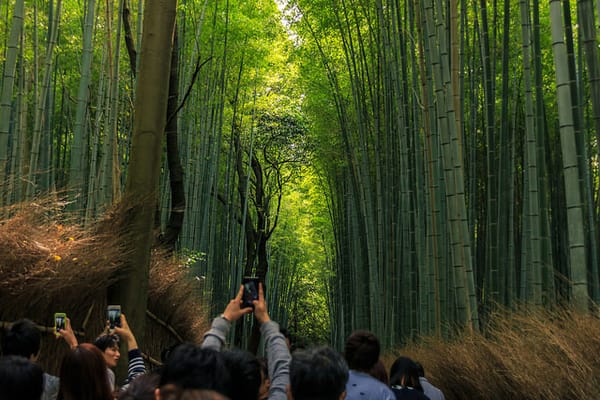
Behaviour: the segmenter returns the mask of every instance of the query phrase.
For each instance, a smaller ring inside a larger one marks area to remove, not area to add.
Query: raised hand
[[[70,322],[70,320],[67,316],[66,320],[65,327],[64,329],[59,329],[58,332],[59,337],[62,337],[65,341],[70,347],[70,348],[74,348],[78,346],[78,342],[73,331]]]
[[[232,322],[237,320],[244,315],[253,312],[252,308],[249,307],[245,308],[241,308],[243,292],[244,290],[243,285],[240,285],[240,288],[235,298],[231,300],[225,309],[223,313],[223,317],[229,321]]]
[[[262,324],[271,320],[268,314],[267,305],[264,296],[264,292],[262,283],[259,283],[259,299],[253,301],[254,307],[254,313],[257,320]]]

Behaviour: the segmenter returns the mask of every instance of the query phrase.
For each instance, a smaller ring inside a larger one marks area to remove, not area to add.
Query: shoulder
[[[351,370],[350,369],[348,382],[346,386],[347,390],[348,398],[352,399],[351,394],[358,392],[367,394],[369,398],[374,398],[387,400],[388,399],[395,399],[395,395],[389,387],[380,381],[367,374]]]
[[[444,398],[443,392],[438,388],[422,377],[419,378],[422,387],[423,387],[425,395],[431,400],[443,400]]]
[[[42,400],[53,400],[57,397],[59,389],[60,381],[58,377],[44,373],[44,389],[42,397]]]
[[[47,387],[51,387],[58,386],[60,381],[58,377],[56,376],[51,375],[47,373],[45,373],[43,374],[44,378],[44,386]]]

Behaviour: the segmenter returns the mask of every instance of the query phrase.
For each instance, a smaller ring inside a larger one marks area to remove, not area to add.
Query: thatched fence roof
[[[50,200],[23,204],[2,210],[1,215],[9,215],[0,220],[0,325],[5,326],[20,318],[28,318],[37,323],[44,332],[40,362],[43,368],[50,373],[56,373],[63,354],[68,349],[64,342],[55,338],[52,332],[54,312],[66,312],[80,342],[93,340],[103,329],[107,302],[106,290],[117,278],[122,262],[127,256],[122,237],[117,234],[121,222],[119,211],[112,212],[102,221],[88,229],[71,223],[58,212],[58,205]],[[199,342],[203,333],[207,328],[206,308],[202,302],[200,282],[191,278],[187,269],[178,260],[156,250],[152,256],[145,338],[141,349],[144,354],[158,360],[162,349],[180,341],[190,341]]]

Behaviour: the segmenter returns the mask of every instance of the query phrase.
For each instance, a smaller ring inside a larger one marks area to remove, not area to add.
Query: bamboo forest
[[[484,332],[495,312],[568,309],[595,316],[600,298],[599,256],[600,202],[600,10],[593,0],[478,0],[178,0],[0,0],[0,219],[10,219],[14,205],[52,200],[66,219],[85,230],[119,208],[128,210],[126,245],[131,248],[118,282],[112,281],[108,296],[133,310],[144,310],[150,298],[148,287],[150,255],[157,249],[180,260],[185,279],[199,283],[211,317],[217,314],[236,294],[243,276],[257,276],[264,282],[271,317],[307,343],[328,343],[340,349],[351,332],[359,328],[375,332],[384,348],[394,348],[427,337],[450,339],[460,332]]]

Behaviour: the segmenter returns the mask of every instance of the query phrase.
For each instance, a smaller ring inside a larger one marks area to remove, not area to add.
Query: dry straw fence
[[[57,210],[56,202],[41,201],[18,205],[2,211],[2,215],[9,216],[0,221],[0,324],[4,326],[17,319],[25,317],[37,323],[44,332],[40,362],[48,372],[55,374],[67,346],[51,334],[54,312],[66,312],[81,342],[93,340],[102,330],[105,319],[106,289],[114,282],[123,260],[127,255],[121,239],[116,233],[123,222],[120,211],[115,211],[94,226],[85,229],[78,225],[67,223]],[[149,295],[144,346],[141,350],[151,360],[159,360],[161,349],[182,341],[199,342],[208,325],[204,306],[201,301],[199,282],[188,278],[186,269],[174,258],[155,252],[152,258],[149,287]]]
[[[505,313],[493,316],[485,335],[477,333],[467,334],[452,342],[445,342],[425,337],[418,345],[410,345],[394,354],[386,356],[385,363],[390,366],[396,355],[405,355],[421,362],[424,366],[428,379],[443,390],[447,400],[470,399],[569,400],[600,399],[600,322],[596,316],[556,310],[552,311],[527,311],[509,315]]]

